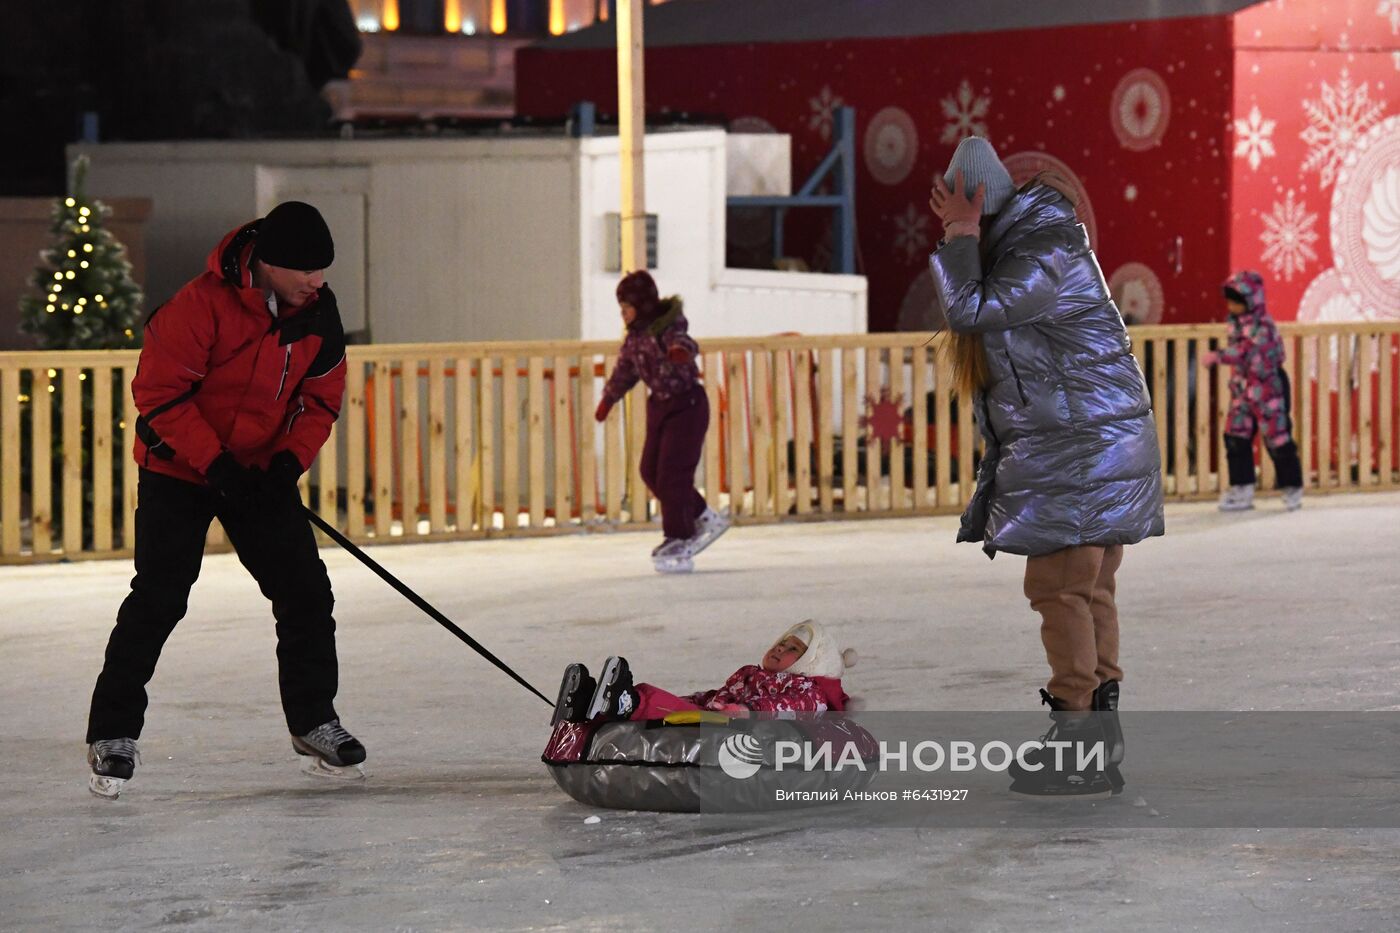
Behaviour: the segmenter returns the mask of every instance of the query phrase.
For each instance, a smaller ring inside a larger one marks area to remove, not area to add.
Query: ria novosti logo
[[[763,762],[763,748],[758,739],[748,733],[734,733],[723,740],[718,753],[718,760],[721,768],[725,774],[734,779],[748,779],[759,771]]]
[[[773,770],[838,771],[848,768],[861,771],[969,772],[979,770],[1005,773],[1014,761],[1025,771],[1036,772],[1048,767],[1058,772],[1071,768],[1076,771],[1103,770],[1107,764],[1107,748],[1103,741],[1030,740],[1013,747],[1006,742],[993,741],[980,744],[969,741],[952,741],[945,744],[934,741],[879,743],[879,756],[869,760],[863,758],[855,743],[847,743],[838,751],[829,743],[814,745],[785,740],[773,743]],[[721,768],[729,777],[742,780],[752,777],[763,767],[764,747],[758,739],[746,733],[735,733],[722,742],[717,756]]]

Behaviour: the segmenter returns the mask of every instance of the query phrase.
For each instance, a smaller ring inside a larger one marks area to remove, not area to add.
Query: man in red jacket
[[[139,467],[134,580],[118,614],[92,698],[87,736],[92,791],[113,798],[132,775],[147,702],[146,688],[167,637],[186,612],[188,595],[199,574],[208,526],[217,516],[242,563],[271,602],[276,625],[281,700],[294,749],[322,773],[358,778],[366,750],[341,725],[333,705],[338,677],[330,582],[301,503],[298,481],[326,441],[342,404],[346,369],[344,336],[334,296],[323,278],[334,257],[333,239],[319,211],[303,202],[287,202],[225,236],[209,257],[206,270],[150,315],[132,391],[139,414],[134,455]]]

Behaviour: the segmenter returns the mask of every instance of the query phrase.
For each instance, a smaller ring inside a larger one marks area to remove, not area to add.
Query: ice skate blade
[[[654,565],[657,572],[664,574],[684,574],[691,573],[694,569],[694,561],[688,558],[681,559],[655,560]]]
[[[301,759],[300,766],[302,772],[312,776],[341,781],[357,781],[364,780],[366,775],[362,765],[354,765],[341,767],[333,766],[316,756],[306,756]]]
[[[95,774],[91,774],[89,780],[89,790],[93,795],[103,799],[118,799],[127,779]]]

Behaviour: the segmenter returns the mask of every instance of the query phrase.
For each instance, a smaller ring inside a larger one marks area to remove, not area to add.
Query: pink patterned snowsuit
[[[767,712],[818,712],[843,710],[848,699],[838,678],[815,677],[785,672],[770,672],[757,665],[746,665],[732,674],[721,688],[679,697],[653,685],[644,683],[634,685],[641,702],[629,718],[638,721],[662,718],[670,712],[693,710],[722,710],[729,705],[741,705],[752,711]]]
[[[1262,278],[1256,272],[1246,271],[1233,276],[1226,284],[1245,298],[1246,312],[1229,317],[1228,345],[1217,353],[1219,362],[1233,367],[1229,382],[1231,398],[1225,431],[1228,435],[1252,441],[1256,428],[1270,448],[1277,449],[1292,441],[1287,393],[1281,369],[1285,360],[1285,348],[1274,321],[1266,310]]]

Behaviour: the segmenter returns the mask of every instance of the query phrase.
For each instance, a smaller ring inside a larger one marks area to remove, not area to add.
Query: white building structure
[[[327,276],[338,296],[346,329],[376,343],[552,339],[614,339],[621,329],[613,292],[619,273],[608,270],[608,217],[621,203],[617,137],[516,136],[447,139],[174,142],[74,145],[69,154],[90,157],[89,192],[96,197],[143,196],[154,201],[146,236],[150,263],[146,291],[154,307],[202,268],[221,235],[287,199],[306,200],[323,210],[337,242],[337,260]],[[645,138],[647,211],[658,216],[657,280],[662,291],[683,296],[694,334],[701,337],[866,332],[866,283],[864,277],[725,268],[725,196],[790,192],[790,139],[782,134],[731,136],[716,128],[654,132]]]

